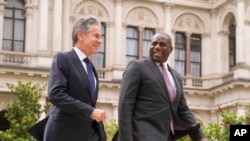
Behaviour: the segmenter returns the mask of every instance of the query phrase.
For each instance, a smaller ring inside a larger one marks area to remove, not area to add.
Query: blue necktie
[[[94,98],[95,86],[95,80],[93,71],[92,66],[92,64],[88,58],[85,58],[84,60],[86,63],[88,76],[90,84],[90,90],[92,98]]]

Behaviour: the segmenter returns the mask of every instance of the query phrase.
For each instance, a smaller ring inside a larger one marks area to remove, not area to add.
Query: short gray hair
[[[93,16],[90,16],[86,18],[81,17],[76,20],[73,26],[72,34],[72,38],[73,44],[74,46],[78,39],[77,33],[80,31],[83,31],[86,35],[89,31],[90,33],[91,28],[91,24],[92,26],[93,24],[99,26],[100,28],[101,24],[97,19],[97,18]]]
[[[172,39],[170,35],[168,33],[164,32],[159,32],[154,35],[160,34],[166,36],[169,41],[171,48],[172,46]]]

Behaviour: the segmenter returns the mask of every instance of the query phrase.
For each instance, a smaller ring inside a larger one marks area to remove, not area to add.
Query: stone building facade
[[[72,25],[76,18],[83,16],[94,15],[102,21],[103,43],[98,54],[91,58],[98,71],[100,82],[100,89],[98,101],[98,106],[106,110],[108,114],[109,119],[117,118],[117,108],[119,96],[120,81],[127,64],[132,59],[139,59],[147,56],[150,39],[155,32],[162,31],[169,33],[173,38],[173,42],[174,50],[169,59],[168,63],[179,71],[183,77],[184,94],[190,107],[197,119],[201,121],[203,125],[213,122],[218,122],[219,118],[217,110],[218,106],[226,109],[235,111],[241,114],[245,114],[246,106],[250,104],[250,55],[246,55],[250,52],[250,36],[246,33],[250,33],[250,1],[246,0],[0,0],[0,97],[0,101],[7,103],[15,98],[10,92],[6,85],[7,82],[15,83],[19,80],[24,81],[30,80],[44,85],[48,80],[50,67],[53,57],[57,52],[70,50],[72,47],[71,34]],[[45,102],[47,93],[45,90],[41,102]],[[2,105],[0,109],[5,109]]]

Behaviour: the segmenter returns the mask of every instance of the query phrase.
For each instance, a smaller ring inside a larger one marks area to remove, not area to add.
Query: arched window
[[[186,73],[186,38],[184,33],[181,33],[179,32],[175,34],[175,51],[174,49],[175,55],[175,68],[183,77]]]
[[[149,57],[149,49],[151,44],[151,40],[154,34],[155,34],[155,30],[150,28],[145,27],[143,30],[139,31],[137,27],[129,26],[127,28],[126,40],[126,44],[127,48],[126,49],[126,53],[127,63],[132,60],[134,60],[147,57],[148,55]]]
[[[234,24],[231,24],[229,27],[229,33],[230,31],[229,38],[229,70],[233,70],[231,69],[235,66],[236,62],[236,32],[235,34],[236,28]]]
[[[178,31],[175,35],[175,68],[182,76],[187,75],[191,75],[197,77],[201,77],[201,36],[198,34],[191,34],[190,37],[186,36],[185,33],[179,32]]]
[[[4,51],[9,51],[24,52],[24,48],[25,30],[25,25],[24,6],[24,2],[21,0],[6,0],[7,4],[5,8],[4,17],[3,37],[3,45],[2,47]]]

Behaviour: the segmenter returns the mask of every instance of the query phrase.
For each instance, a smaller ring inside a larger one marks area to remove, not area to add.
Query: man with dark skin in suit
[[[173,49],[171,37],[167,33],[161,32],[154,35],[151,44],[150,51],[150,57],[143,59],[130,61],[123,75],[120,92],[120,96],[118,108],[118,125],[119,123],[118,141],[173,141],[183,136],[188,134],[193,141],[209,141],[205,137],[190,110],[187,105],[185,98],[183,94],[182,81],[180,74],[168,65],[165,63]],[[163,77],[163,72],[168,75],[169,83],[165,82],[167,78]],[[172,87],[172,92],[173,98],[169,95],[170,93],[168,87]]]

